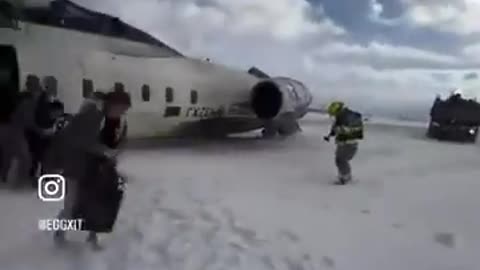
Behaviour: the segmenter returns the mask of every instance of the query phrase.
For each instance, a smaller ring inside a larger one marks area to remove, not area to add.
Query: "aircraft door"
[[[19,70],[16,49],[12,46],[0,45],[0,122],[8,121],[10,115],[14,109],[16,104],[16,98],[19,92]]]

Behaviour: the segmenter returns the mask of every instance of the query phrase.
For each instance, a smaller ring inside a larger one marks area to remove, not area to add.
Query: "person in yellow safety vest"
[[[352,180],[352,172],[350,162],[356,154],[358,150],[358,141],[363,139],[363,121],[362,116],[360,113],[353,111],[346,107],[344,103],[339,101],[333,101],[328,107],[327,111],[330,116],[335,118],[334,124],[332,125],[330,133],[324,137],[324,141],[330,141],[330,137],[335,136],[336,150],[335,157],[335,161],[338,171],[338,181],[336,184],[344,185]]]

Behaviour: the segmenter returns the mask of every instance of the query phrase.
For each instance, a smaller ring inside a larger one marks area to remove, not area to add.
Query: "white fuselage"
[[[240,116],[238,110],[230,113],[229,107],[236,104],[249,102],[250,90],[260,79],[245,72],[232,69],[205,61],[174,55],[169,49],[126,40],[55,27],[19,22],[19,29],[0,28],[0,44],[14,46],[16,50],[20,74],[20,89],[24,90],[26,75],[35,75],[42,79],[47,76],[55,77],[58,84],[58,96],[65,104],[66,112],[75,113],[83,101],[83,80],[92,80],[95,90],[111,91],[116,83],[122,83],[126,92],[130,93],[133,105],[128,114],[129,137],[171,136],[179,125],[217,116],[211,113],[221,108],[226,112],[222,117],[229,118],[249,118],[258,122],[253,112],[243,112]],[[170,106],[181,108],[179,115],[165,117],[165,109]],[[173,100],[167,103],[166,92],[167,87],[173,89]],[[191,103],[191,90],[198,92],[198,100],[196,104]],[[149,100],[145,100],[141,90],[146,85],[149,89]]]

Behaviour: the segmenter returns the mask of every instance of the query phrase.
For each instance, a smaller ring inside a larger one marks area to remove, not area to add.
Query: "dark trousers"
[[[66,204],[62,216],[68,216],[74,218],[80,218],[85,219],[84,230],[103,233],[108,233],[112,231],[114,226],[123,196],[123,191],[120,186],[119,176],[114,163],[102,157],[91,155],[86,163],[86,171],[83,179],[74,179],[78,181],[73,184],[75,194],[70,194],[65,202]]]
[[[337,167],[339,176],[342,177],[351,177],[351,169],[350,162],[354,157],[356,154],[358,150],[358,143],[344,144],[339,143],[341,144],[337,144],[336,152],[335,157],[335,163]]]
[[[41,167],[43,159],[44,159],[45,153],[49,146],[51,141],[51,137],[43,136],[31,131],[27,131],[26,134],[27,142],[28,140],[29,150],[32,158],[31,161],[32,163],[29,171],[29,175],[34,179],[38,178],[42,172],[38,172]]]
[[[0,125],[0,139],[1,159],[2,161],[0,171],[0,175],[4,181],[10,180],[15,182],[15,184],[20,184],[28,178],[28,171],[31,164],[31,156],[28,148],[28,144],[23,128],[10,124],[3,125]]]

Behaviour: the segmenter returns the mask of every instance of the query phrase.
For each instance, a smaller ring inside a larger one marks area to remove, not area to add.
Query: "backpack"
[[[361,113],[353,111],[350,111],[350,112],[348,116],[348,126],[353,129],[352,134],[352,135],[355,139],[359,139],[360,140],[364,138],[364,128],[363,117]]]
[[[363,117],[361,113],[347,109],[340,115],[340,125],[344,128],[341,128],[345,131],[337,135],[337,141],[362,140],[364,137],[364,128]]]

